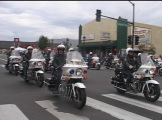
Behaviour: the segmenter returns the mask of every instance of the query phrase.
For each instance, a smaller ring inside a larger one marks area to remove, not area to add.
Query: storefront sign
[[[101,32],[101,40],[111,40],[110,33],[108,32]]]
[[[85,40],[94,40],[94,34],[88,34],[86,35],[82,35],[82,39],[83,41],[85,36]]]
[[[134,31],[135,35],[138,35],[139,37],[139,43],[143,43],[147,42],[150,43],[151,39],[151,29],[144,28],[140,27],[135,27],[135,33]]]

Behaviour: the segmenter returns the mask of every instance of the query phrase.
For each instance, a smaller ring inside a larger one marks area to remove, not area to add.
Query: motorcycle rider
[[[27,70],[29,66],[29,60],[31,59],[33,48],[32,46],[28,46],[27,48],[27,52],[24,56],[23,59],[25,62],[25,64],[23,68],[23,72],[22,75],[24,75],[25,80],[27,77]]]
[[[88,67],[91,67],[91,65],[93,54],[94,53],[90,52],[87,60],[88,64]]]
[[[57,77],[56,81],[55,86],[54,94],[59,94],[58,90],[60,82],[61,82],[61,77],[63,70],[62,72],[62,67],[63,67],[65,63],[66,65],[66,59],[65,50],[65,46],[63,44],[59,44],[61,45],[58,45],[57,49],[57,53],[55,54],[54,59],[52,64],[54,67],[54,73]]]
[[[112,54],[113,53],[109,53],[109,54],[106,61],[109,67],[110,66],[112,65],[112,62],[114,58]]]
[[[123,64],[124,70],[127,76],[126,79],[127,79],[126,84],[126,89],[129,90],[130,90],[130,86],[129,85],[131,82],[131,80],[133,76],[132,74],[137,67],[138,61],[137,63],[137,58],[135,56],[133,52],[133,49],[131,48],[127,48],[126,50],[126,54],[127,54],[123,61]]]
[[[11,45],[10,50],[6,55],[7,55],[7,60],[6,67],[8,70],[8,66],[10,61],[9,57],[11,56],[12,49],[13,51],[15,49],[13,45],[12,47]]]

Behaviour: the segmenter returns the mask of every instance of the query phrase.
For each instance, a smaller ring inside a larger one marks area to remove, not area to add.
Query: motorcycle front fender
[[[82,83],[77,83],[73,84],[74,89],[75,87],[82,88],[86,88],[84,84]]]
[[[14,64],[14,67],[18,67],[20,65],[18,64]]]
[[[146,84],[152,83],[153,84],[160,84],[155,80],[148,80],[150,81],[146,81]]]
[[[39,70],[35,72],[37,73],[35,74],[43,74],[45,73],[41,70]]]
[[[145,87],[146,86],[148,90],[149,91],[150,91],[148,86],[150,83],[153,84],[160,84],[155,80],[148,80],[150,81],[146,81],[143,87],[142,92],[144,91]]]
[[[43,74],[45,73],[41,70],[39,70],[35,72],[36,76],[37,78],[38,76],[38,74]]]
[[[19,64],[15,64],[13,65],[14,69],[19,69]]]
[[[100,63],[96,63],[96,65],[100,65]]]

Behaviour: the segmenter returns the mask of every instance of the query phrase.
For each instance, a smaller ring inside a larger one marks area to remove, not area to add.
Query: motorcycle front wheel
[[[85,106],[86,100],[86,93],[85,89],[76,87],[75,90],[76,95],[72,98],[72,101],[74,105],[77,109],[81,109]]]
[[[38,87],[42,87],[44,83],[43,80],[44,82],[44,75],[42,74],[38,74],[36,81]]]
[[[97,65],[96,68],[98,70],[100,70],[100,65]]]
[[[160,88],[158,84],[149,84],[148,86],[150,91],[148,91],[147,87],[144,92],[144,95],[147,100],[151,102],[153,102],[157,100],[160,96],[161,92],[160,94]]]

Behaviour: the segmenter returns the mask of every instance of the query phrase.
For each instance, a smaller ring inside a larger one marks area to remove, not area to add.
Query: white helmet
[[[27,49],[28,50],[33,50],[33,47],[32,46],[28,46]]]
[[[138,53],[138,56],[141,56],[141,53]]]
[[[48,51],[51,51],[51,49],[48,49]]]
[[[126,50],[126,54],[128,54],[129,51],[134,50],[131,48],[127,48]]]
[[[57,50],[65,50],[65,46],[62,44],[61,44],[57,46]]]
[[[109,53],[109,55],[112,55],[112,53]]]
[[[16,47],[12,46],[11,45],[10,49],[14,49]]]
[[[69,52],[71,51],[75,51],[74,50],[73,48],[69,48]]]
[[[93,54],[91,51],[89,54]]]

